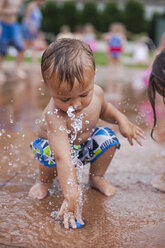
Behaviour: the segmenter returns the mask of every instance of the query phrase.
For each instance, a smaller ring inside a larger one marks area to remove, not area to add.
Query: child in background
[[[74,36],[71,31],[69,26],[67,25],[63,25],[62,27],[61,25],[60,31],[57,36],[56,39],[67,38],[73,38]]]
[[[72,38],[77,39],[83,40],[82,26],[78,25],[76,25],[74,29],[74,34],[73,32],[74,37]]]
[[[40,8],[45,1],[46,0],[36,0],[31,2],[27,5],[24,17],[22,21],[22,26],[23,34],[25,42],[26,50],[30,48],[33,49],[36,45],[36,40],[38,40],[40,36],[40,31],[42,19],[42,13],[40,9]]]
[[[21,3],[22,5],[23,0],[1,0],[0,3],[0,9],[1,25],[0,30],[1,28],[0,43],[0,81],[4,82],[5,80],[5,75],[4,75],[2,66],[10,43],[12,42],[12,43],[16,48],[18,52],[16,59],[16,63],[15,67],[16,67],[14,71],[19,78],[21,79],[25,79],[26,75],[22,68],[22,64],[24,47],[24,42],[21,27],[17,21],[17,15],[20,9]]]
[[[151,136],[153,139],[153,133],[157,123],[157,119],[155,105],[155,100],[156,92],[163,97],[164,104],[165,102],[165,49],[158,55],[157,55],[155,59],[152,67],[152,71],[150,76],[148,88],[148,94],[149,100],[151,104],[153,110],[154,118],[154,123],[153,128],[151,132]],[[155,188],[164,192],[165,192],[165,171],[161,176],[161,177],[154,180],[153,179],[152,186]]]
[[[95,52],[97,48],[97,44],[95,36],[94,28],[92,24],[87,24],[84,26],[83,35],[83,40],[89,45],[93,52]]]
[[[147,125],[152,126],[153,124],[153,119],[154,117],[151,105],[149,101],[148,102],[148,98],[147,100],[140,104],[139,112],[141,116],[144,116],[145,122]],[[142,77],[142,81],[144,84],[145,88],[148,88],[149,83],[149,79],[152,71],[152,65],[151,65],[143,72]],[[160,104],[161,97],[159,97],[157,103],[155,103],[155,108],[157,119],[158,119],[162,118],[163,114],[163,107],[161,103]]]
[[[149,49],[146,43],[146,37],[144,37],[146,36],[142,37],[138,40],[137,41],[135,46],[133,50],[133,63],[137,64],[148,65],[150,61],[149,54]]]
[[[58,214],[57,218],[63,217],[64,227],[68,229],[69,227],[76,228],[76,220],[83,225],[82,217],[78,217],[76,210],[78,206],[78,200],[79,194],[75,167],[72,162],[72,157],[77,157],[84,164],[91,163],[90,169],[89,180],[90,185],[98,190],[106,196],[112,196],[115,192],[115,187],[104,179],[104,175],[114,155],[115,151],[120,145],[115,133],[109,128],[104,126],[96,127],[99,118],[110,123],[118,125],[121,134],[128,139],[129,142],[132,146],[134,138],[139,145],[142,145],[139,137],[144,138],[143,131],[128,120],[127,117],[120,112],[111,104],[105,101],[103,90],[98,86],[94,84],[95,70],[95,63],[93,53],[89,45],[82,41],[77,39],[58,39],[48,46],[42,57],[41,68],[43,79],[48,88],[51,97],[50,101],[43,112],[40,123],[38,127],[38,139],[34,141],[31,145],[33,152],[39,160],[39,179],[32,187],[29,192],[29,196],[38,199],[43,199],[47,194],[53,179],[57,176],[63,192],[64,198],[61,208]],[[75,131],[75,120],[83,125],[79,130]],[[71,118],[68,112],[71,106],[75,118]],[[75,136],[73,144],[70,140]],[[71,155],[71,146],[74,151]]]
[[[119,23],[112,23],[109,28],[109,32],[103,35],[103,39],[105,39],[107,43],[108,47],[108,52],[107,52],[110,65],[120,65],[121,55],[123,52],[124,45],[126,41],[125,30],[123,24]]]

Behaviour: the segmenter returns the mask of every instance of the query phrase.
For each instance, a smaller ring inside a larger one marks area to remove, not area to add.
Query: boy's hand
[[[61,218],[62,216],[63,218],[63,220],[64,228],[69,229],[70,227],[74,229],[76,229],[77,228],[75,220],[77,220],[80,224],[84,225],[84,223],[82,219],[81,217],[81,219],[76,216],[76,209],[78,206],[78,204],[69,203],[67,200],[64,200],[61,207],[59,212],[57,216],[57,220]]]
[[[133,142],[132,139],[135,139],[137,143],[141,146],[142,146],[142,144],[139,138],[139,137],[143,139],[145,139],[144,135],[144,131],[143,133],[142,129],[135,125],[126,118],[124,118],[119,124],[119,128],[120,132],[123,136],[127,138],[131,146],[132,144],[133,146]]]

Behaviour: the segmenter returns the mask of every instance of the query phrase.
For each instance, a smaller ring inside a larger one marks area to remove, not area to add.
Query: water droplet
[[[52,112],[55,114],[57,114],[58,110],[59,109],[56,109]]]
[[[61,125],[59,128],[60,131],[65,131],[65,128]]]
[[[42,121],[40,119],[36,119],[35,122],[36,126],[37,125]]]

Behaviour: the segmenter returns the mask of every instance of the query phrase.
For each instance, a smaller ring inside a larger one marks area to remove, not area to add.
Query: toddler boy
[[[91,163],[90,167],[89,182],[91,186],[97,189],[106,196],[112,196],[115,192],[115,187],[111,184],[105,181],[103,177],[114,155],[115,151],[120,145],[115,133],[107,127],[96,127],[99,118],[110,123],[117,124],[122,135],[127,138],[130,144],[133,145],[132,139],[135,139],[139,145],[142,145],[139,137],[144,138],[142,130],[133,124],[120,112],[111,104],[105,101],[103,90],[98,86],[94,84],[95,69],[95,65],[93,53],[89,46],[81,40],[63,38],[55,41],[46,49],[42,57],[41,68],[43,79],[49,90],[51,98],[42,115],[41,121],[38,128],[38,139],[31,144],[34,153],[39,160],[39,181],[30,189],[29,196],[39,199],[43,199],[47,195],[48,189],[54,177],[58,175],[59,182],[63,191],[64,201],[58,214],[58,218],[63,216],[64,220],[64,227],[69,229],[69,224],[72,228],[76,228],[76,218],[83,226],[83,220],[78,218],[76,211],[79,195],[75,168],[72,163],[71,146],[78,159],[80,159],[84,165],[89,162]],[[82,122],[82,128],[78,130],[75,137],[75,120]],[[68,111],[72,106],[74,118],[71,118]]]

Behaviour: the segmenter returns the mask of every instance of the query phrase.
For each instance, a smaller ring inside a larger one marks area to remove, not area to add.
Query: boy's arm
[[[78,190],[77,180],[75,166],[72,165],[72,161],[71,157],[70,146],[68,138],[68,135],[64,129],[64,131],[60,131],[60,126],[63,126],[63,128],[67,129],[66,124],[63,120],[62,118],[58,118],[50,117],[46,119],[48,124],[47,127],[48,139],[51,151],[55,159],[57,166],[57,171],[59,182],[63,192],[64,196],[64,201],[59,212],[58,217],[63,217],[64,219],[64,226],[65,228],[69,228],[69,222],[73,226],[71,227],[76,228],[75,220],[76,216],[76,209],[79,195]]]
[[[120,133],[125,137],[126,137],[131,145],[133,145],[133,143],[132,139],[135,139],[138,144],[142,146],[142,144],[139,138],[139,137],[144,139],[144,133],[140,128],[129,121],[127,117],[123,114],[116,108],[110,103],[105,101],[103,92],[101,93],[102,101],[102,109],[100,117],[103,120],[113,124],[118,124],[119,126]]]

